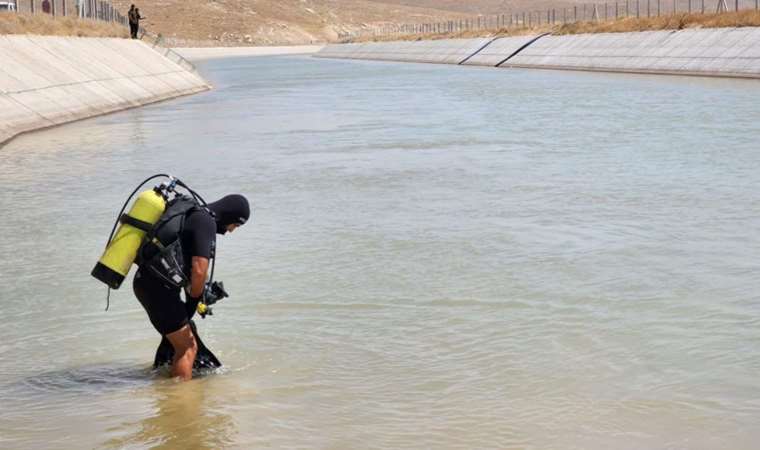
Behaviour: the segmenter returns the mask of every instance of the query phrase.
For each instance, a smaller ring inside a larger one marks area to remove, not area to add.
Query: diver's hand
[[[203,302],[207,304],[207,305],[211,305],[224,298],[229,296],[224,287],[223,282],[216,282],[207,283],[203,294]]]

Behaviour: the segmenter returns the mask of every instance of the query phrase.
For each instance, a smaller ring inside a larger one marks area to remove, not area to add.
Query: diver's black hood
[[[247,222],[250,216],[250,209],[248,201],[244,196],[237,194],[230,194],[214,202],[207,204],[210,211],[214,213],[217,226],[217,234],[224,234],[227,232],[226,227],[231,224],[243,225]]]

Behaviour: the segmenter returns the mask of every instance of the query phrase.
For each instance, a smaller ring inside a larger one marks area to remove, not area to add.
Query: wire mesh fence
[[[340,35],[339,40],[346,41],[368,37],[387,38],[429,34],[446,34],[479,31],[519,29],[570,24],[574,23],[611,21],[627,18],[647,18],[687,14],[717,14],[760,9],[760,0],[620,0],[611,2],[580,4],[572,7],[510,12],[504,14],[482,15],[470,18],[436,22],[391,24],[368,26],[357,32],[348,32]]]
[[[54,17],[68,17],[72,16],[89,19],[120,24],[124,26],[128,26],[128,19],[118,11],[110,1],[96,0],[11,0],[7,2],[14,7],[10,9],[19,13],[34,14],[48,14]]]

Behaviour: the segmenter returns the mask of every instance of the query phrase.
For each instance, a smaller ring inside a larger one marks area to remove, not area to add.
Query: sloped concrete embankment
[[[0,144],[21,133],[207,90],[211,87],[192,68],[184,66],[140,41],[110,38],[88,38],[18,35],[0,36]]]
[[[540,39],[506,62],[503,66],[512,67],[540,68],[687,75],[760,78],[760,28],[719,28],[672,31],[656,31],[633,33],[611,33],[592,35],[546,36]]]
[[[760,27],[726,28],[653,31],[628,33],[607,33],[553,36],[545,35],[510,37],[489,40],[473,39],[365,43],[356,44],[328,45],[315,56],[330,58],[383,60],[415,62],[437,62],[455,64],[507,67],[663,74],[760,78]]]
[[[329,45],[315,55],[319,57],[359,59],[410,62],[437,63],[446,64],[458,64],[477,52],[490,43],[493,39],[454,39],[450,40],[412,41],[334,45]]]

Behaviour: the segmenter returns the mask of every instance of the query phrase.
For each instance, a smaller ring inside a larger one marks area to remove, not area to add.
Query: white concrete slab
[[[129,40],[39,36],[0,36],[0,139],[0,143],[23,132],[175,97],[208,89],[209,85],[186,65],[181,65],[141,42]]]
[[[528,36],[508,37],[496,39],[481,51],[468,59],[464,64],[467,65],[494,66],[503,61],[518,50],[530,42],[538,38],[538,35],[532,35]]]
[[[222,58],[237,57],[253,57],[264,56],[287,55],[299,55],[316,54],[322,50],[325,46],[321,45],[305,45],[301,46],[284,46],[250,47],[220,47],[198,48],[173,48],[173,50],[181,55],[185,58],[192,61]]]
[[[536,41],[510,60],[506,65],[515,67],[558,68],[615,71],[638,71],[672,73],[682,72],[691,74],[722,75],[738,74],[745,76],[752,74],[753,61],[759,57],[760,32],[753,28],[727,28],[723,29],[694,29],[675,31],[656,31],[637,33],[610,33],[563,36],[547,36]],[[760,71],[753,74],[760,79]]]
[[[446,64],[458,64],[476,52],[491,39],[477,38],[479,39],[462,39],[415,41],[375,42],[371,43],[328,45],[314,56],[326,58],[366,59],[390,61],[435,63]]]

